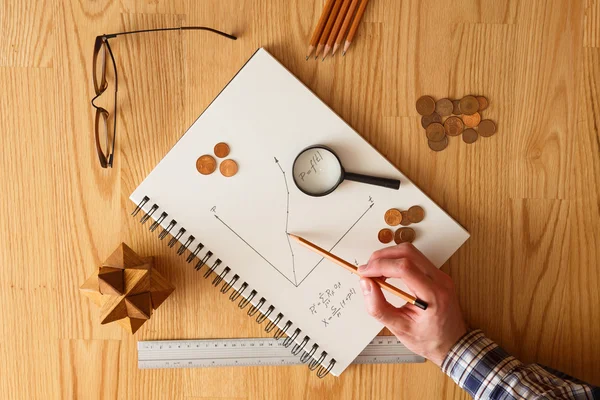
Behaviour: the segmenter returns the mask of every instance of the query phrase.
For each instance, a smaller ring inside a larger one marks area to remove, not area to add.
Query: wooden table
[[[265,334],[166,247],[128,216],[133,206],[127,197],[259,46],[266,48],[473,235],[442,269],[453,276],[467,320],[526,362],[540,362],[600,385],[600,196],[599,132],[600,122],[600,1],[418,0],[372,0],[349,54],[322,62],[304,61],[306,45],[325,1],[255,0],[154,1],[148,0],[3,0],[0,6],[0,87],[1,155],[0,162],[0,261],[0,333],[0,388],[4,396],[19,398],[220,398],[291,398],[451,399],[468,397],[433,365],[353,366],[339,378],[318,379],[304,367],[275,367],[140,371],[136,365],[136,340],[257,336]],[[124,333],[119,326],[100,326],[98,309],[80,295],[77,288],[121,240],[141,254],[158,256],[157,268],[178,288],[134,338]],[[230,43],[202,32],[173,32],[117,38],[111,41],[119,69],[119,112],[115,169],[100,169],[93,142],[91,59],[95,35],[117,31],[204,24],[237,34],[241,39]],[[420,95],[457,98],[470,93],[486,95],[492,103],[485,115],[497,121],[500,133],[469,146],[454,138],[446,151],[434,154],[428,148],[414,105]]]

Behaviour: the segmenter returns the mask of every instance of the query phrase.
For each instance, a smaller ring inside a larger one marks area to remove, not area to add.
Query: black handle
[[[383,178],[353,173],[346,172],[344,175],[344,179],[374,185],[398,190],[400,186],[400,181],[396,179]]]

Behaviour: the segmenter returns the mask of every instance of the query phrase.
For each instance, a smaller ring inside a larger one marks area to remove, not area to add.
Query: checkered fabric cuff
[[[501,383],[505,376],[521,363],[513,357],[508,354],[494,342],[486,337],[481,330],[474,330],[466,334],[452,347],[441,366],[443,372],[450,376],[459,386],[468,392],[475,398],[487,398],[488,392]]]

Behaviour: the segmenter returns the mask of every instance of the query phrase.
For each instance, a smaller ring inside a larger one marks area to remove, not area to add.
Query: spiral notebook
[[[322,377],[328,374],[339,375],[383,327],[367,314],[356,276],[289,240],[286,232],[297,234],[357,265],[365,263],[373,251],[386,246],[378,242],[378,231],[386,226],[382,215],[390,208],[406,209],[417,204],[425,210],[425,220],[411,226],[417,234],[414,244],[439,267],[467,240],[469,234],[362,138],[264,49],[259,48],[130,197],[136,206],[133,213],[154,232],[225,295],[288,347]],[[291,172],[293,160],[303,148],[322,143],[335,151],[348,171],[400,179],[400,190],[395,190],[353,182],[344,182],[332,193],[323,197],[306,196],[295,186]],[[218,142],[226,142],[230,148],[229,158],[235,160],[239,167],[237,174],[228,178],[217,171],[209,175],[198,174],[195,161],[202,155],[211,153]],[[397,306],[403,303],[396,296],[387,298]],[[393,284],[405,289],[400,281]]]

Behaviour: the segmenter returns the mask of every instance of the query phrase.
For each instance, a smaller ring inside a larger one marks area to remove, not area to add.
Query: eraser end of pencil
[[[419,299],[416,299],[414,303],[414,305],[423,310],[426,310],[428,308],[428,304],[425,302]]]

